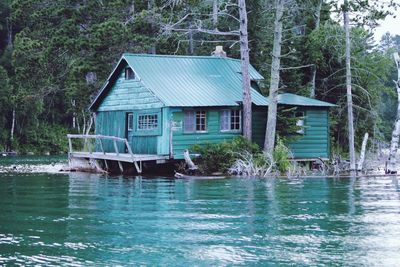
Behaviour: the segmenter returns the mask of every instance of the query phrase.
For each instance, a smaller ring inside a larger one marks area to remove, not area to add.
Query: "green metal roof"
[[[125,53],[122,57],[91,105],[89,109],[95,109],[100,105],[102,100],[107,93],[113,83],[113,77],[116,77],[116,73],[122,69],[124,60],[134,70],[142,85],[152,92],[165,106],[186,107],[217,106],[237,106],[242,100],[242,81],[240,60],[229,58],[209,56],[185,56],[163,55],[133,54]],[[278,100],[279,104],[306,106],[310,106],[331,107],[336,105],[321,101],[292,94],[280,94]],[[252,100],[255,105],[264,106],[268,106],[268,98],[263,96],[253,88],[252,90]],[[260,81],[264,78],[250,65],[249,71],[252,80]]]
[[[336,106],[336,105],[326,102],[310,98],[297,95],[289,93],[278,94],[278,103],[281,104],[287,105],[302,106],[306,106],[325,107],[332,107]]]
[[[242,99],[242,82],[240,70],[240,61],[235,59],[207,56],[186,56],[152,55],[124,54],[123,57],[147,87],[167,106],[236,106]],[[262,95],[253,89],[252,94],[253,103],[257,105],[268,105],[268,103]],[[251,66],[250,66],[250,75],[252,80],[260,80],[264,78]]]

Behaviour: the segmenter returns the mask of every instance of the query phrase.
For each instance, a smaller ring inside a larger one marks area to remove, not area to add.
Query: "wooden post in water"
[[[365,133],[364,139],[363,140],[361,149],[360,156],[357,166],[357,171],[362,171],[365,157],[366,147],[369,135],[368,133]]]
[[[173,120],[171,119],[169,124],[170,128],[169,135],[169,158],[172,159],[173,159],[174,155],[173,157]]]
[[[69,152],[72,153],[73,151],[72,146],[72,142],[71,137],[68,137],[69,147]]]

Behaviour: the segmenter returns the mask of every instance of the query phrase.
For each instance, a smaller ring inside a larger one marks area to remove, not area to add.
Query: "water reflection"
[[[72,173],[68,175],[9,174],[1,176],[0,199],[0,264],[127,265],[131,264],[160,265],[232,265],[240,264],[315,265],[374,265],[395,266],[400,260],[400,206],[398,180],[393,178],[329,179],[315,178],[277,179],[247,179],[233,178],[221,180],[178,180],[162,177],[110,177],[98,175]]]

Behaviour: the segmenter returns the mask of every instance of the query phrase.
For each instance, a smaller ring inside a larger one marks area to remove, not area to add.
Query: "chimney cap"
[[[216,46],[215,50],[213,51],[211,55],[217,57],[227,57],[227,55],[225,51],[223,50],[223,46]]]

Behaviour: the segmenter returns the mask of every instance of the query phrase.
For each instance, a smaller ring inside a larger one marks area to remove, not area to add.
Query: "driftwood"
[[[360,157],[357,166],[357,171],[361,171],[363,170],[363,166],[365,158],[366,147],[369,135],[368,133],[365,133],[364,138],[362,144],[360,155]]]
[[[228,177],[224,176],[203,176],[187,175],[177,172],[176,172],[174,176],[175,178],[180,179],[186,179],[203,180],[212,180],[221,179],[225,179]]]
[[[198,166],[195,165],[191,159],[189,153],[190,152],[186,149],[184,152],[184,158],[189,170],[194,171],[194,170],[198,170]]]
[[[256,176],[261,177],[266,177],[272,175],[273,169],[275,165],[273,158],[266,153],[264,153],[265,161],[263,165],[258,165],[255,160],[253,154],[247,151],[243,151],[239,156],[240,158],[236,160],[232,167],[228,171],[230,174],[248,177]]]

